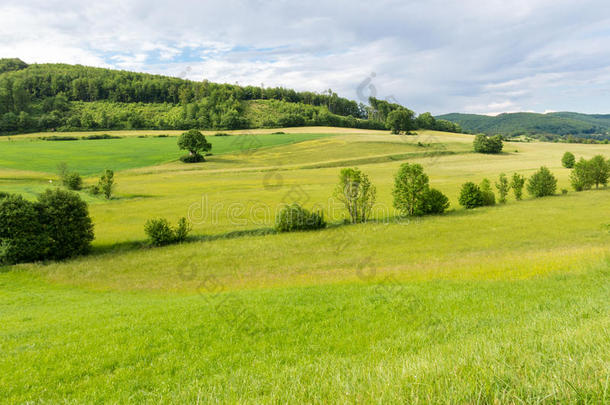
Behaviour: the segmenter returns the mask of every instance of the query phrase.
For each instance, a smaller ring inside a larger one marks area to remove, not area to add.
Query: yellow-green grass
[[[241,153],[212,156],[209,162],[195,165],[172,163],[117,172],[117,198],[107,201],[82,194],[89,202],[96,229],[93,255],[60,263],[24,264],[5,268],[0,281],[0,402],[54,402],[387,403],[607,403],[610,399],[610,358],[608,330],[610,326],[610,188],[521,201],[467,211],[456,205],[461,183],[516,172],[528,175],[544,164],[559,178],[559,188],[569,188],[569,171],[559,165],[565,150],[587,158],[599,153],[610,157],[610,146],[533,143],[507,143],[504,154],[494,156],[469,153],[472,136],[429,132],[406,138],[372,131],[344,134]],[[392,209],[393,174],[404,161],[422,163],[434,186],[450,196],[452,208],[446,215],[405,220]],[[378,205],[370,224],[341,225],[345,213],[330,201],[341,166],[356,164],[370,176],[378,191]],[[268,233],[278,207],[295,199],[310,208],[319,203],[332,223],[328,230],[283,234]],[[162,248],[144,247],[143,222],[152,217],[166,217],[174,221],[186,215],[195,221],[191,242]],[[0,188],[31,194],[46,187],[44,175],[12,170],[1,170]]]

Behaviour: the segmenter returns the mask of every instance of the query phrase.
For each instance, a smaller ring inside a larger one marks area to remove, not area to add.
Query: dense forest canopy
[[[595,141],[610,139],[610,115],[592,115],[567,112],[546,113],[548,114],[528,113],[508,113],[492,116],[469,114],[448,114],[437,117],[459,124],[464,130],[471,133],[500,134],[507,136],[519,136],[523,135],[544,140],[553,140],[564,139],[578,141],[588,140]]]
[[[0,133],[14,133],[41,130],[104,129],[184,129],[196,127],[203,129],[237,129],[241,128],[322,125],[378,129],[385,129],[388,112],[403,106],[372,98],[370,106],[340,97],[331,90],[320,93],[307,91],[301,92],[281,87],[270,88],[213,83],[206,80],[199,82],[157,75],[65,64],[26,64],[18,59],[0,59]],[[450,122],[425,121],[432,130],[438,125],[446,130],[459,131],[459,127]]]

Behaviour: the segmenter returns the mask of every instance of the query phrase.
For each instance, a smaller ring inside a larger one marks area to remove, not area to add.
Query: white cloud
[[[331,88],[348,97],[358,99],[357,88],[372,72],[377,73],[371,83],[379,98],[392,97],[420,112],[478,111],[487,114],[517,109],[543,111],[550,110],[610,111],[610,56],[606,51],[610,46],[610,3],[603,0],[585,0],[578,2],[567,0],[468,0],[460,2],[387,0],[373,3],[361,1],[312,2],[247,0],[174,1],[112,0],[90,3],[71,0],[9,0],[0,5],[0,55],[20,57],[28,62],[66,62],[185,76],[191,78],[245,84],[282,85],[299,89],[323,90]]]

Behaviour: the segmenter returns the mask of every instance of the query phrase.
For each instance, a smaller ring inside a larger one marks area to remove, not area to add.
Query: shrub
[[[473,144],[474,150],[479,153],[496,154],[501,152],[503,148],[503,144],[502,135],[497,135],[492,137],[482,134],[480,134],[475,137]]]
[[[443,193],[436,189],[431,188],[426,191],[424,197],[424,201],[423,205],[425,214],[443,214],[450,204],[449,200]]]
[[[47,136],[39,138],[42,140],[49,141],[75,141],[79,139],[79,138],[71,136],[57,136],[53,135],[55,136]]]
[[[552,195],[554,194],[556,190],[557,180],[549,170],[549,169],[543,166],[528,180],[527,189],[529,194],[537,198]]]
[[[484,198],[480,189],[477,185],[471,182],[468,182],[462,185],[460,196],[459,199],[459,204],[468,209],[479,207],[484,205]]]
[[[106,134],[93,134],[95,135],[90,135],[82,137],[81,139],[84,140],[98,140],[115,139],[119,139],[123,138],[121,136],[117,136]]]
[[[606,186],[610,177],[610,161],[606,161],[603,156],[599,155],[595,155],[589,162],[590,168],[592,174],[593,182],[596,186],[598,189],[600,185]]]
[[[512,189],[515,196],[516,200],[521,200],[522,198],[523,190],[525,182],[525,177],[517,173],[514,173],[511,179],[510,186],[511,190]]]
[[[562,163],[563,167],[568,168],[573,168],[576,162],[574,154],[570,152],[565,152],[562,158]]]
[[[59,189],[47,190],[39,196],[37,206],[40,211],[40,219],[44,229],[50,240],[48,252],[44,257],[59,260],[87,253],[90,248],[90,244],[94,237],[93,224],[89,215],[87,204],[76,193]]]
[[[566,195],[568,194],[568,190],[564,188],[564,189],[561,190],[562,195]]]
[[[321,229],[327,226],[322,213],[308,211],[295,202],[294,204],[284,207],[277,215],[275,227],[277,231],[282,232],[300,231]]]
[[[495,195],[491,189],[491,185],[488,179],[483,179],[479,187],[480,187],[481,194],[483,199],[483,205],[488,206],[496,205],[495,204]]]
[[[395,177],[395,183],[393,192],[394,198],[394,207],[398,209],[402,214],[412,216],[425,214],[425,199],[426,195],[429,190],[429,177],[424,173],[422,165],[416,164],[403,163],[400,167],[398,172]]]
[[[350,216],[352,223],[366,222],[370,214],[376,198],[376,188],[370,182],[368,176],[356,168],[343,168],[340,173],[340,181],[335,190],[334,196],[344,204]]]
[[[11,264],[21,262],[35,261],[44,258],[45,253],[48,245],[48,241],[39,218],[39,212],[35,204],[26,200],[22,196],[14,195],[8,195],[0,200],[0,264]]]
[[[229,136],[229,134],[225,133],[215,133],[214,136],[220,137]]]
[[[184,163],[197,163],[205,161],[205,157],[200,154],[195,154],[193,155],[184,155],[180,157],[180,161]]]
[[[146,233],[149,237],[150,244],[154,246],[162,246],[174,243],[182,242],[187,239],[188,234],[191,230],[191,227],[187,220],[183,217],[178,221],[178,225],[174,228],[172,228],[168,220],[164,218],[155,219],[151,219],[147,221],[144,228]]]
[[[82,184],[83,182],[81,177],[78,173],[74,172],[70,173],[68,173],[62,180],[64,186],[71,190],[81,190],[82,188]]]

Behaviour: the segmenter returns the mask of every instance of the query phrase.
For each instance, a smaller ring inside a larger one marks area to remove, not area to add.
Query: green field
[[[461,183],[517,172],[527,175],[546,164],[559,180],[558,189],[569,188],[569,170],[561,167],[560,158],[566,150],[587,158],[600,153],[610,158],[610,145],[506,143],[503,155],[471,154],[472,136],[427,131],[414,136],[395,136],[385,132],[314,128],[308,133],[256,134],[257,147],[235,148],[234,137],[210,137],[215,152],[206,163],[187,165],[177,162],[176,138],[138,138],[127,133],[122,140],[59,142],[29,141],[35,136],[0,142],[0,191],[19,192],[31,197],[48,187],[57,162],[65,161],[84,174],[95,174],[113,162],[118,185],[116,198],[108,201],[80,193],[89,203],[97,234],[92,255],[59,263],[22,264],[1,269],[0,281],[0,402],[239,403],[608,403],[610,399],[610,188],[521,201],[466,211],[456,203]],[[445,215],[412,219],[400,218],[392,207],[393,176],[404,161],[422,163],[433,185],[449,196],[452,208]],[[368,174],[379,191],[374,218],[367,224],[343,225],[344,212],[332,198],[340,167],[357,166]],[[276,234],[271,231],[277,209],[292,201],[324,210],[330,229],[301,233]],[[148,218],[165,217],[173,221],[185,215],[195,224],[190,242],[158,249],[146,246],[143,226]]]

